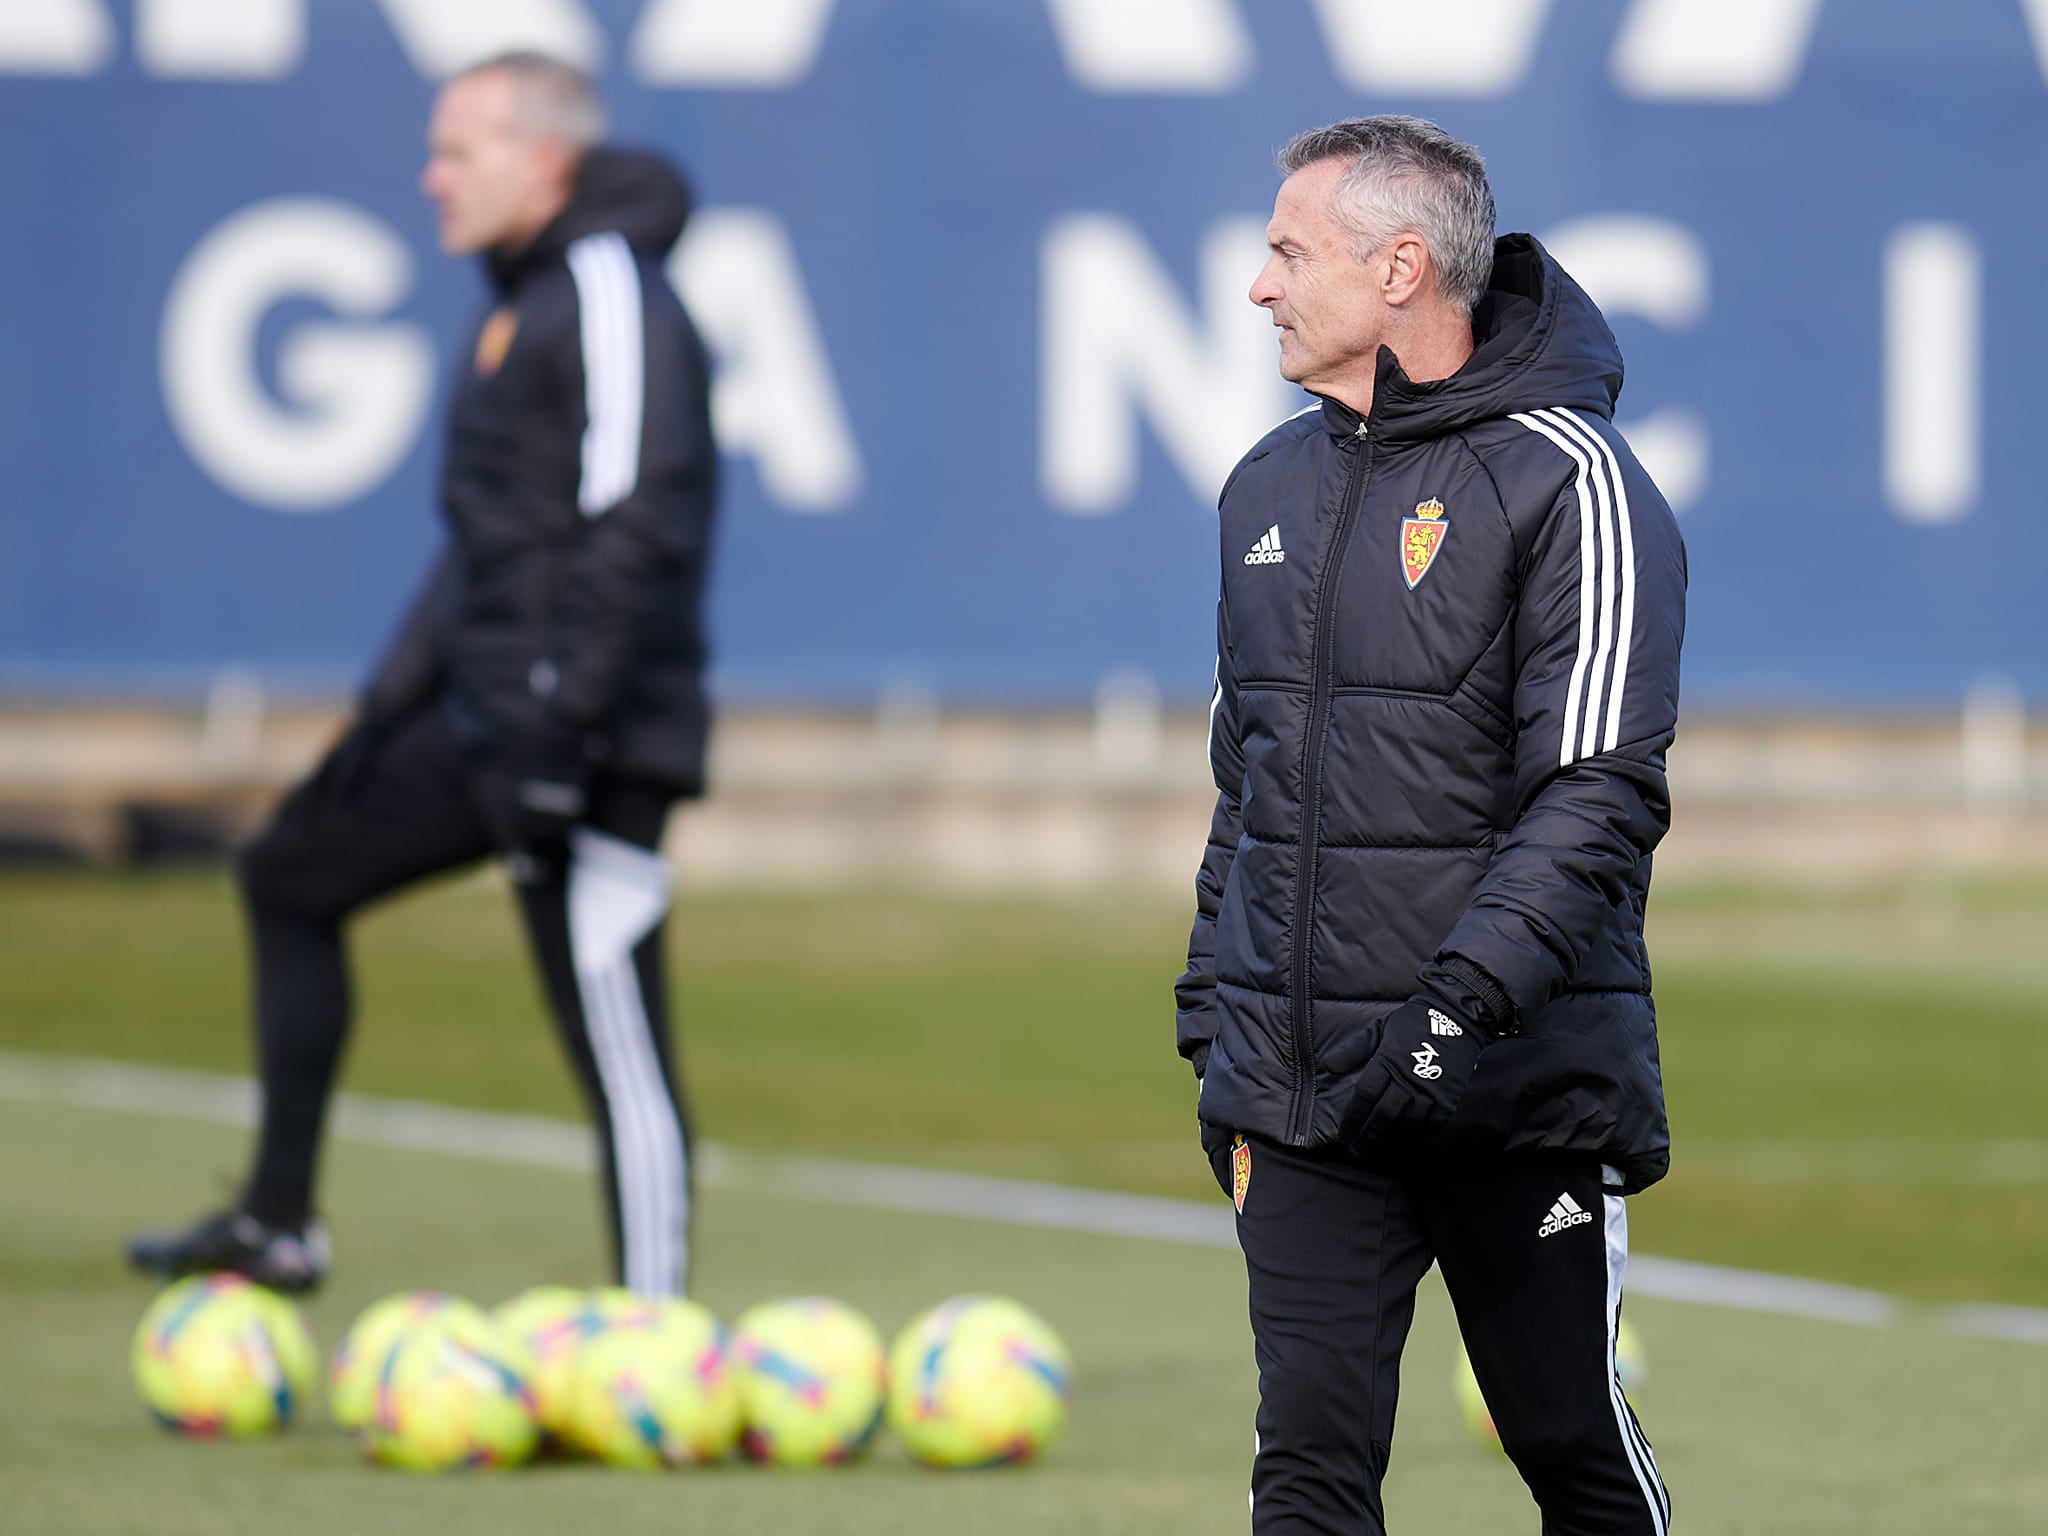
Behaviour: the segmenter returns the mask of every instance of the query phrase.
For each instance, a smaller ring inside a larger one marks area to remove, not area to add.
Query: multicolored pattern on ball
[[[681,1300],[637,1300],[633,1309],[609,1319],[602,1331],[582,1345],[574,1373],[569,1416],[570,1438],[575,1445],[616,1465],[645,1468],[699,1464],[717,1460],[734,1450],[741,1432],[739,1392],[728,1363],[724,1331],[708,1309]]]
[[[826,1465],[848,1461],[871,1443],[883,1416],[887,1365],[880,1336],[866,1316],[829,1297],[805,1297],[763,1304],[749,1310],[736,1322],[730,1347],[745,1426],[743,1446],[750,1459],[781,1465]]]
[[[390,1348],[404,1332],[449,1305],[453,1298],[439,1292],[417,1291],[390,1294],[360,1312],[337,1347],[330,1368],[329,1410],[337,1424],[351,1431],[361,1430],[372,1416],[379,1373]]]
[[[493,1315],[508,1332],[528,1348],[535,1362],[531,1381],[539,1423],[544,1432],[560,1441],[567,1436],[569,1401],[576,1363],[582,1344],[602,1330],[607,1306],[619,1308],[616,1296],[638,1301],[625,1292],[592,1292],[565,1286],[539,1286],[522,1292],[497,1307]]]
[[[299,1306],[288,1296],[259,1285],[251,1285],[251,1299],[262,1316],[285,1381],[293,1396],[294,1410],[312,1401],[320,1370],[319,1350]]]
[[[377,1371],[372,1414],[360,1433],[365,1450],[375,1459],[412,1470],[430,1471],[514,1465],[532,1456],[540,1433],[530,1383],[532,1356],[491,1317],[467,1301],[452,1299],[403,1330],[384,1354]]]
[[[574,1410],[576,1386],[589,1343],[611,1329],[647,1329],[658,1325],[668,1298],[651,1298],[622,1287],[598,1287],[581,1293],[581,1307],[571,1318],[562,1319],[549,1331],[547,1357],[536,1364],[536,1391],[544,1429],[552,1438],[557,1449],[570,1453],[598,1454],[580,1441]]]
[[[512,1334],[537,1352],[541,1344],[557,1340],[575,1331],[581,1316],[590,1305],[592,1293],[582,1288],[559,1285],[542,1285],[523,1290],[491,1310],[493,1317]]]
[[[310,1393],[318,1372],[316,1349],[296,1308],[284,1298],[231,1274],[191,1276],[169,1287],[147,1308],[134,1337],[130,1360],[137,1388],[150,1412],[168,1428],[197,1437],[262,1435],[288,1424]]]
[[[1453,1377],[1453,1389],[1465,1428],[1497,1452],[1504,1454],[1499,1435],[1480,1388],[1468,1352],[1460,1345]],[[1616,1374],[1625,1393],[1632,1397],[1646,1385],[1649,1375],[1647,1358],[1638,1335],[1630,1323],[1624,1320],[1620,1322],[1616,1340]]]
[[[929,1464],[952,1467],[980,1467],[1027,1460],[1045,1451],[1064,1426],[1069,1412],[1073,1363],[1063,1343],[1044,1321],[1015,1301],[993,1296],[964,1296],[943,1303],[907,1326],[894,1342],[889,1359],[888,1424],[913,1454]]]

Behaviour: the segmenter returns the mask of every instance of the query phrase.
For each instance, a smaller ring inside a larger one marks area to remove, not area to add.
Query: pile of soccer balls
[[[417,1470],[517,1465],[545,1451],[645,1469],[705,1464],[738,1452],[757,1462],[805,1466],[844,1463],[870,1445],[884,1419],[914,1457],[935,1466],[972,1467],[1028,1460],[1049,1446],[1067,1419],[1071,1363],[1063,1343],[1041,1319],[1016,1302],[993,1296],[954,1297],[913,1320],[886,1353],[870,1321],[844,1304],[818,1296],[771,1302],[746,1311],[729,1332],[700,1304],[618,1291],[537,1287],[489,1312],[451,1295],[403,1292],[368,1307],[347,1331],[331,1363],[330,1410],[374,1461]],[[302,1416],[320,1373],[316,1349],[297,1308],[280,1296],[230,1275],[180,1280],[151,1305],[135,1333],[131,1364],[144,1402],[166,1427],[197,1436],[266,1434]]]

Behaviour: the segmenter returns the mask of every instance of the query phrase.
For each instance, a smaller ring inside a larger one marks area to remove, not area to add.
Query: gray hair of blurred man
[[[1355,234],[1354,254],[1363,260],[1403,232],[1418,234],[1430,252],[1441,294],[1469,313],[1486,289],[1493,263],[1496,208],[1479,151],[1423,118],[1390,114],[1342,121],[1300,133],[1279,152],[1275,163],[1284,176],[1332,158],[1352,161],[1334,193],[1336,216]]]
[[[510,51],[483,60],[459,72],[461,79],[496,72],[510,77],[514,84],[513,107],[515,126],[530,137],[554,139],[578,157],[604,140],[608,127],[605,111],[591,78],[581,69],[549,55],[533,51]]]

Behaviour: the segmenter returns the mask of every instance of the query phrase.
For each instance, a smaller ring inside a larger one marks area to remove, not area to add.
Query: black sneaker
[[[298,1229],[272,1227],[237,1209],[206,1217],[183,1233],[139,1235],[128,1242],[127,1254],[130,1265],[139,1271],[169,1278],[208,1272],[233,1272],[264,1286],[287,1292],[307,1292],[319,1286],[331,1262],[331,1248],[324,1225],[311,1218]]]

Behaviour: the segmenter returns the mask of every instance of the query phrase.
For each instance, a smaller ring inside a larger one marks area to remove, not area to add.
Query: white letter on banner
[[[731,0],[652,0],[633,34],[629,52],[635,76],[649,84],[766,89],[786,89],[806,77],[814,66],[834,12],[834,0],[752,0],[740,5]]]
[[[1610,68],[1622,93],[1644,99],[1766,101],[1785,96],[1798,81],[1820,12],[1821,0],[1635,0],[1614,46]]]
[[[714,425],[723,452],[754,455],[768,497],[798,512],[831,512],[851,501],[860,492],[863,468],[787,234],[773,214],[750,208],[706,209],[693,216],[666,270],[718,364],[712,399]]]
[[[496,54],[515,49],[537,50],[591,70],[604,53],[605,37],[579,0],[379,0],[397,36],[418,72],[430,78],[441,78]]]
[[[1138,477],[1140,411],[1146,416],[1190,487],[1210,503],[1245,450],[1285,414],[1291,391],[1278,376],[1275,334],[1268,315],[1246,302],[1243,289],[1266,257],[1263,219],[1236,217],[1217,222],[1203,242],[1201,321],[1189,315],[1170,276],[1129,221],[1106,214],[1075,214],[1056,220],[1044,238],[1042,257],[1041,482],[1053,506],[1080,515],[1111,512],[1133,496]]]
[[[1918,222],[1897,228],[1886,243],[1884,253],[1884,372],[1885,489],[1896,512],[1907,522],[1944,525],[1964,518],[1976,502],[1980,487],[1982,308],[1981,256],[1976,239],[1962,225]]]
[[[136,0],[134,48],[145,72],[160,77],[231,79],[278,79],[293,73],[303,59],[306,43],[306,21],[303,0]]]
[[[0,5],[0,74],[92,75],[104,67],[111,57],[115,41],[112,21],[98,0],[12,0]]]
[[[1255,51],[1233,0],[1050,0],[1051,21],[1070,75],[1082,88],[1103,93],[1153,93],[1221,94],[1241,86],[1250,75]]]
[[[282,339],[276,369],[283,405],[266,393],[255,354],[259,327],[267,312],[287,299],[314,299],[347,316],[370,321],[401,302],[411,285],[411,256],[405,243],[385,225],[350,204],[315,198],[283,198],[244,208],[209,233],[185,260],[170,289],[160,341],[160,376],[171,422],[192,457],[226,489],[258,505],[289,511],[319,511],[354,501],[380,484],[409,452],[431,406],[434,348],[420,327],[392,321],[373,326],[307,320]]]
[[[1705,316],[1709,305],[1710,265],[1704,244],[1689,229],[1668,220],[1647,216],[1618,214],[1581,217],[1553,229],[1543,236],[1544,245],[1608,316],[1633,315],[1674,333],[1693,329]],[[1674,405],[1617,425],[1676,513],[1695,505],[1706,490],[1710,469],[1710,433],[1704,418],[1692,408]]]
[[[1509,94],[1521,84],[1531,64],[1552,0],[1439,0],[1423,5],[1414,0],[1315,0],[1335,67],[1346,84],[1360,92],[1489,98]]]

